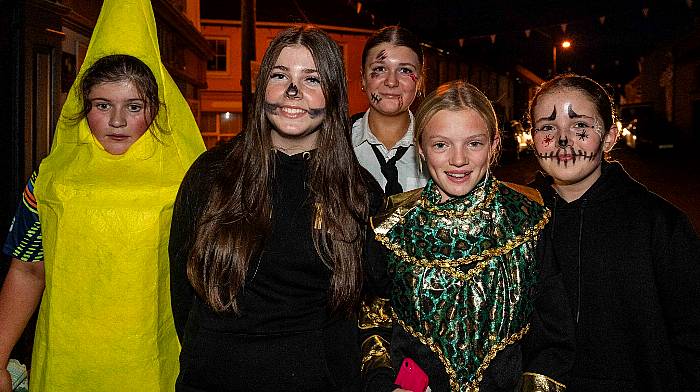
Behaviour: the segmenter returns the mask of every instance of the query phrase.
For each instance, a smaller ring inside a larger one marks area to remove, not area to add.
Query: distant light
[[[224,119],[228,120],[229,119],[231,118],[231,113],[229,112],[225,112],[224,115]]]
[[[566,40],[561,43],[562,48],[567,48],[571,47],[572,43],[570,42],[572,41]]]

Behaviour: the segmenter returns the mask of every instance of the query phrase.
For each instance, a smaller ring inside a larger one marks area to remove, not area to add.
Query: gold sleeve
[[[566,390],[566,386],[565,385],[546,376],[540,374],[525,372],[522,376],[522,383],[521,392],[562,392]]]
[[[363,301],[358,322],[358,328],[365,331],[380,328],[378,329],[390,330],[392,326],[392,311],[388,300],[383,298],[375,298],[371,302]],[[389,349],[390,346],[386,339],[378,334],[373,334],[364,340],[361,347],[362,359],[361,372],[363,374],[372,369],[383,367],[392,368]]]

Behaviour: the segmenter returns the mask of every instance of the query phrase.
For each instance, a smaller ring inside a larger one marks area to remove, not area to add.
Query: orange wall
[[[231,104],[227,110],[240,111],[241,77],[241,49],[240,45],[241,37],[240,25],[229,22],[202,21],[202,33],[207,38],[229,38],[228,72],[207,72],[208,89],[202,90],[202,110],[211,111],[222,109],[226,105],[220,100],[228,95]],[[370,35],[371,31],[345,32],[337,32],[326,30],[335,41],[342,46],[344,51],[350,106],[349,110],[351,115],[358,112],[366,110],[368,103],[365,95],[361,90],[360,78],[361,64],[361,54],[366,39]],[[261,27],[256,28],[256,60],[260,61],[269,43],[276,35],[280,31],[288,26],[281,26]],[[219,101],[212,105],[212,97],[217,97]]]

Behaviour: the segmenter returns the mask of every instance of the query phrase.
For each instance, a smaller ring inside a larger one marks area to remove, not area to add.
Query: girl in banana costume
[[[186,102],[161,62],[152,8],[147,0],[105,0],[84,63],[66,102],[56,129],[51,152],[29,182],[4,249],[14,258],[0,297],[0,368],[4,369],[12,347],[41,299],[32,358],[30,389],[36,391],[89,391],[173,390],[178,371],[179,346],[170,308],[168,244],[172,205],[184,173],[204,148],[197,126]],[[6,383],[7,373],[0,373],[0,392]]]

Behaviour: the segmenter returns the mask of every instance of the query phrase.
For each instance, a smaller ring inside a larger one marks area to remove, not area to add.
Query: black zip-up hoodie
[[[603,161],[601,177],[577,200],[567,203],[551,187],[552,179],[539,173],[532,185],[542,193],[545,203],[552,211],[552,217],[543,237],[553,250],[549,254],[562,271],[565,287],[576,326],[576,359],[567,391],[700,391],[700,240],[685,215],[671,204],[648,190],[629,176],[619,163]]]

